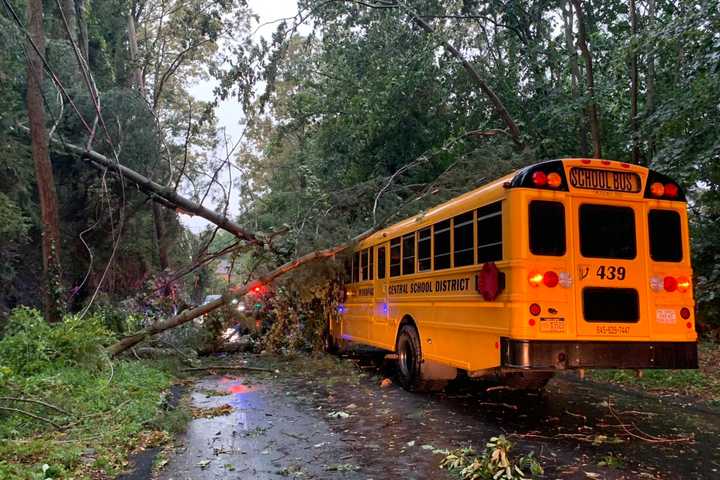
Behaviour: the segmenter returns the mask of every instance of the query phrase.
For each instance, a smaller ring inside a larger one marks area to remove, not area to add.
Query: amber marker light
[[[677,278],[677,290],[682,293],[686,292],[690,289],[691,285],[689,278],[684,276],[681,276]]]
[[[662,197],[665,191],[665,186],[660,182],[654,182],[651,186],[651,187],[650,191],[652,196],[657,197]]]
[[[560,175],[556,172],[552,172],[547,175],[546,179],[547,181],[547,185],[552,188],[556,188],[560,187],[562,183],[562,179]]]
[[[542,273],[536,271],[529,273],[528,280],[531,286],[535,287],[539,287],[539,286],[543,281],[544,277]]]

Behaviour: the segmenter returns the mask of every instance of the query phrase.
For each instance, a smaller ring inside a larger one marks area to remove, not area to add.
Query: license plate
[[[540,331],[543,332],[556,333],[565,331],[565,319],[558,317],[550,317],[546,318],[540,318]]]
[[[570,183],[574,188],[613,191],[635,193],[639,192],[641,187],[641,183],[639,175],[633,172],[610,171],[606,170],[573,167],[570,171]]]
[[[670,309],[656,309],[656,319],[657,323],[664,324],[668,324],[672,325],[677,323],[677,320],[675,311]]]

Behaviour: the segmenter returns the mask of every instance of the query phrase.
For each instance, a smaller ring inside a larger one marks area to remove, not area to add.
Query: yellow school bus
[[[357,342],[387,350],[397,360],[400,384],[411,390],[438,390],[461,371],[469,377],[498,377],[519,388],[541,388],[554,372],[567,369],[613,368],[636,369],[667,368],[697,368],[697,352],[686,199],[682,188],[669,177],[640,166],[606,160],[578,158],[546,161],[522,169],[380,231],[360,242],[348,263],[346,298],[338,309],[340,314],[329,326],[329,343]]]

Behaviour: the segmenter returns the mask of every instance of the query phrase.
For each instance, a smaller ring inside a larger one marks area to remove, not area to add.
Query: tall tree
[[[637,10],[635,0],[629,0],[629,12],[631,28],[630,74],[630,88],[631,104],[630,121],[632,140],[632,152],[631,159],[634,164],[641,164],[639,140],[638,121],[638,92],[639,88],[638,83],[638,56],[636,43],[638,30],[637,17]]]
[[[595,96],[595,86],[592,56],[588,46],[587,37],[587,30],[584,12],[581,4],[581,0],[572,0],[578,22],[578,43],[585,62],[586,70],[586,77],[588,97],[587,112],[591,130],[591,135],[593,146],[593,154],[594,158],[601,158],[602,154],[601,147],[601,133],[599,115],[597,102]]]
[[[27,21],[31,42],[35,45],[28,48],[27,82],[27,108],[30,127],[32,155],[35,167],[37,188],[41,212],[43,265],[44,269],[44,290],[43,295],[45,316],[48,321],[55,322],[61,320],[61,294],[59,289],[61,280],[60,255],[60,231],[57,198],[52,167],[49,157],[48,146],[48,136],[45,124],[45,115],[42,96],[43,64],[41,56],[45,54],[45,41],[43,23],[43,0],[29,0],[27,7]]]

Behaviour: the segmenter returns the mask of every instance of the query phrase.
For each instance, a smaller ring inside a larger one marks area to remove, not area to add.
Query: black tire
[[[415,327],[411,324],[407,324],[402,326],[398,335],[396,349],[398,356],[397,367],[398,365],[398,380],[401,386],[407,390],[413,392],[424,392],[439,391],[445,388],[448,382],[445,380],[426,380],[422,378],[422,354],[421,345],[418,333]]]

